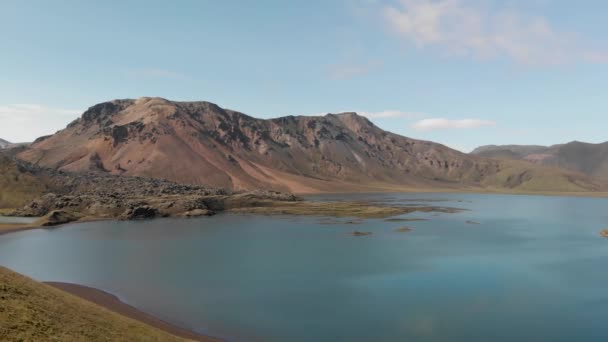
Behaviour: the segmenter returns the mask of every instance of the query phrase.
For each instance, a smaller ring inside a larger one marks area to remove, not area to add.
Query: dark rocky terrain
[[[18,160],[4,154],[0,154],[0,166],[4,172],[0,176],[0,184],[3,190],[0,207],[18,207],[20,203],[25,205],[13,211],[9,215],[41,217],[47,215],[41,225],[61,224],[80,219],[95,218],[109,218],[138,219],[171,216],[194,216],[209,215],[235,207],[255,205],[262,201],[296,201],[300,199],[292,195],[269,191],[236,192],[198,185],[184,185],[164,180],[140,177],[117,176],[109,174],[90,172],[74,173],[42,167]]]
[[[395,206],[356,202],[314,202],[304,201],[294,195],[267,190],[237,191],[198,185],[187,185],[159,179],[128,176],[122,176],[92,172],[70,172],[37,166],[0,153],[0,166],[6,172],[0,173],[0,183],[3,189],[11,189],[2,193],[6,198],[0,202],[0,208],[18,207],[3,214],[11,216],[40,217],[31,227],[60,225],[76,221],[102,219],[122,219],[127,220],[148,219],[160,217],[189,217],[214,215],[219,212],[230,211],[245,213],[310,215],[325,216],[388,217],[418,211],[454,212],[458,209],[429,206]],[[16,229],[29,227],[3,227],[7,229]],[[22,205],[15,205],[20,200]]]
[[[581,192],[602,190],[604,185],[582,174],[551,168],[545,168],[524,162],[500,161],[462,153],[436,143],[408,138],[382,130],[367,119],[354,113],[328,114],[324,116],[290,116],[267,120],[259,119],[206,102],[176,102],[158,98],[142,98],[135,100],[116,100],[95,105],[57,134],[39,139],[19,153],[18,157],[35,164],[60,170],[167,179],[178,183],[199,184],[235,190],[263,189],[299,193],[433,189],[462,190],[555,191]]]

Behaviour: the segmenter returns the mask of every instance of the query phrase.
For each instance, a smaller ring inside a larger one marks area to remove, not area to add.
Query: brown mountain
[[[352,191],[398,189],[477,189],[484,188],[532,191],[585,191],[602,189],[602,185],[581,174],[536,166],[526,162],[498,161],[461,153],[439,144],[407,138],[382,130],[365,118],[354,113],[328,114],[324,116],[290,116],[266,120],[259,119],[206,102],[174,102],[159,98],[141,98],[136,100],[117,100],[96,105],[88,109],[82,116],[54,135],[40,138],[18,157],[40,165],[71,171],[87,171],[163,178],[183,183],[205,184],[233,189],[262,188],[303,193],[330,191]]]
[[[608,179],[608,142],[598,144],[594,144],[575,141],[569,143],[550,146],[527,146],[525,145],[483,146],[474,150],[471,154],[492,158],[529,161],[537,164],[562,168],[583,173],[589,176],[602,179]]]

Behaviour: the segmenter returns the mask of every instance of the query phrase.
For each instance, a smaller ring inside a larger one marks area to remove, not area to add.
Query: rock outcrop
[[[76,221],[79,219],[78,215],[68,212],[61,210],[53,210],[39,220],[38,223],[41,226],[46,226],[44,227],[61,225]]]
[[[11,214],[18,216],[41,217],[54,213],[45,222],[59,222],[61,217],[68,217],[63,213],[71,213],[81,218],[107,218],[140,219],[169,216],[196,216],[211,215],[218,211],[262,204],[268,201],[293,202],[301,200],[293,195],[270,191],[239,192],[206,186],[181,184],[159,179],[113,175],[108,173],[84,172],[75,173],[41,167],[0,154],[0,196],[0,207],[20,207]]]
[[[356,231],[352,232],[352,235],[356,237],[359,237],[372,235],[372,232],[365,232]]]

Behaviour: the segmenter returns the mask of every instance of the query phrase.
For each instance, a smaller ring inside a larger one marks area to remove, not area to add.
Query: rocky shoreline
[[[80,221],[103,220],[136,220],[166,217],[189,217],[210,216],[222,212],[251,213],[269,215],[299,215],[333,217],[386,218],[418,211],[427,212],[455,212],[459,209],[436,206],[406,206],[395,204],[339,201],[335,202],[308,201],[292,194],[273,191],[235,191],[198,185],[180,184],[165,180],[141,177],[120,176],[97,172],[81,172],[75,173],[40,167],[5,155],[0,155],[1,164],[18,180],[15,184],[22,184],[24,178],[30,177],[39,182],[38,187],[42,190],[28,194],[26,204],[19,208],[2,212],[6,216],[35,217],[39,218],[36,222],[26,225],[15,225],[0,227],[0,231],[7,232],[31,228],[55,226]],[[5,181],[13,178],[5,176]]]

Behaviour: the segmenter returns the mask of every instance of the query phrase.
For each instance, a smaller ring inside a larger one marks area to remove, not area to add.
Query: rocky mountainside
[[[69,171],[90,171],[120,175],[134,175],[166,179],[181,183],[202,184],[237,190],[246,189],[268,189],[301,193],[398,189],[439,188],[443,189],[484,188],[560,191],[584,191],[601,189],[601,185],[581,175],[548,168],[538,168],[532,164],[497,161],[473,155],[464,154],[439,144],[407,138],[380,129],[367,119],[354,113],[328,114],[324,116],[290,116],[266,120],[259,119],[206,102],[176,102],[158,98],[142,98],[105,102],[89,108],[82,116],[54,135],[40,138],[17,156],[38,165]],[[552,182],[546,183],[546,177],[552,178]]]
[[[5,140],[1,139],[0,139],[0,149],[3,149],[8,147],[12,144],[9,142]]]
[[[282,205],[300,200],[293,195],[269,191],[242,192],[238,193],[227,190],[199,185],[189,185],[151,178],[122,176],[92,172],[79,172],[75,173],[37,166],[14,158],[4,152],[0,154],[0,208],[18,208],[9,215],[38,217],[49,215],[41,225],[58,224],[81,219],[93,218],[97,219],[108,218],[133,219],[173,216],[192,216],[211,215],[217,212],[237,208],[243,208],[267,205]]]
[[[17,230],[35,227],[58,225],[80,220],[117,219],[133,220],[160,217],[183,217],[206,216],[225,211],[233,211],[242,213],[312,215],[312,216],[361,217],[383,218],[417,211],[449,213],[459,211],[454,208],[430,206],[384,205],[371,203],[342,201],[334,202],[304,201],[294,195],[271,191],[258,190],[252,191],[233,191],[199,185],[180,184],[160,179],[113,175],[94,172],[69,172],[36,166],[23,161],[14,159],[10,154],[0,152],[0,206],[4,215],[41,217],[31,225],[0,225],[0,233],[10,230]]]
[[[608,142],[597,144],[593,144],[575,141],[569,143],[550,146],[528,146],[524,145],[484,146],[476,149],[471,153],[476,155],[490,158],[516,160],[523,160],[542,165],[551,166],[562,168],[583,173],[589,176],[601,179],[608,179]]]

